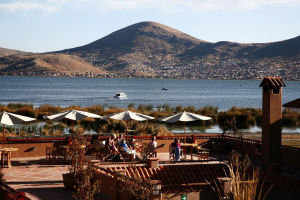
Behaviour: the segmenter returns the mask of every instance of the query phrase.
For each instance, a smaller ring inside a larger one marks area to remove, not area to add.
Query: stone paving
[[[64,200],[72,199],[70,192],[65,190],[63,184],[62,178],[62,174],[68,172],[68,165],[54,165],[48,164],[42,160],[42,162],[24,162],[12,162],[13,166],[10,168],[2,168],[3,177],[4,181],[11,187],[20,191],[26,192],[28,197],[33,200],[38,199],[52,200],[59,199],[66,199]]]
[[[62,174],[68,172],[68,165],[61,163],[50,163],[43,158],[33,160],[28,158],[24,159],[18,160],[15,159],[12,163],[12,168],[2,168],[3,178],[6,183],[13,188],[26,193],[29,198],[33,200],[43,199],[44,200],[69,200],[73,199],[70,191],[65,190],[62,178]],[[158,153],[158,157],[162,161],[169,161],[169,153]],[[108,200],[108,198],[102,195],[98,195],[95,199],[100,200]]]

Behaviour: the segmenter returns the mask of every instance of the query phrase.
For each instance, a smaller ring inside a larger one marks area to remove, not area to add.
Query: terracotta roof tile
[[[267,85],[267,84],[271,86],[272,87],[280,87],[285,86],[283,87],[287,86],[285,84],[280,77],[264,77],[263,81],[261,82],[260,87],[264,86],[262,85]]]
[[[224,177],[228,177],[229,172],[226,164],[221,163],[207,164],[193,164],[185,165],[184,164],[166,165],[161,165],[157,168],[150,168],[146,166],[124,166],[116,167],[106,166],[101,170],[101,167],[99,170],[105,173],[106,170],[112,172],[120,170],[125,170],[128,177],[138,177],[144,180],[160,180],[162,184],[162,188],[163,192],[193,191],[206,189],[210,187],[208,182],[216,181],[217,178]],[[266,185],[271,185],[275,187],[300,187],[300,177],[297,178],[281,174],[275,174],[271,177],[267,177],[265,181]]]
[[[178,189],[179,188],[186,187],[191,189],[206,186],[207,181],[221,177],[226,177],[225,169],[226,171],[226,164],[191,164],[189,165],[161,165],[157,168],[149,168],[144,166],[132,167],[128,166],[114,167],[105,167],[110,171],[115,171],[121,169],[126,170],[126,175],[130,177],[136,176],[144,180],[148,179],[157,180],[161,180],[163,187],[168,188],[168,190]]]
[[[292,108],[300,108],[300,98],[296,99],[287,103],[283,105],[283,107]]]

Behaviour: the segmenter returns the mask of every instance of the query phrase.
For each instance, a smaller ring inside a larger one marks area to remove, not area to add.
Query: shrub
[[[153,105],[150,104],[146,105],[141,105],[141,103],[138,107],[137,111],[142,112],[142,113],[146,111],[152,111],[153,109]]]
[[[282,124],[284,125],[291,126],[295,126],[300,117],[300,113],[293,111],[285,110],[283,111]]]
[[[129,103],[131,104],[128,104],[127,108],[130,109],[130,108],[134,108],[134,103]]]
[[[7,112],[11,112],[9,108],[6,106],[1,104],[0,107],[0,112],[7,111]]]
[[[131,200],[148,200],[152,199],[153,191],[153,190],[152,186],[150,182],[152,180],[142,180],[138,174],[137,168],[133,167],[133,173],[132,178],[127,177],[123,175],[119,175],[122,180],[118,181],[118,190],[127,197],[126,198],[126,199]]]
[[[225,193],[225,188],[219,183],[215,182],[210,184],[214,191],[216,191],[220,200],[228,199],[237,200],[258,200],[265,199],[268,193],[271,189],[271,187],[267,190],[263,190],[264,184],[263,177],[259,169],[254,169],[256,168],[251,167],[251,161],[247,155],[242,159],[241,155],[233,151],[230,158],[228,166],[229,174],[228,174],[231,180],[230,185],[231,191],[226,191]],[[263,191],[266,193],[263,195]]]
[[[24,107],[17,109],[16,113],[20,115],[24,115],[25,116],[34,118],[35,117],[35,113],[33,109],[34,108],[27,107]]]
[[[179,105],[175,107],[175,112],[178,113],[183,111],[183,109],[181,105]]]
[[[168,104],[164,104],[162,107],[164,110],[165,111],[168,113],[172,113],[173,112],[173,108]]]
[[[191,106],[187,106],[182,109],[187,112],[192,112],[193,114],[196,110],[195,107]]]
[[[160,136],[168,136],[175,135],[173,133],[169,131],[166,127],[162,126],[159,126],[156,128],[155,135]]]
[[[7,107],[11,110],[14,111],[21,108],[33,108],[33,105],[32,104],[28,104],[14,103],[8,103]]]
[[[226,132],[231,131],[234,133],[238,132],[237,131],[235,116],[232,113],[228,112],[220,112],[218,115],[218,124],[220,128],[223,131],[222,135],[224,136]]]
[[[95,114],[101,115],[102,114],[104,110],[102,106],[98,105],[94,105],[96,106],[90,106],[85,108],[87,111]]]
[[[62,108],[58,106],[54,106],[46,104],[41,105],[38,109],[37,107],[36,111],[37,113],[41,115],[49,115],[58,113],[62,111]]]
[[[75,181],[73,195],[74,199],[79,200],[93,200],[95,192],[100,192],[100,181],[95,174],[97,173],[96,168],[90,161],[85,158],[85,150],[79,146],[84,145],[84,140],[82,137],[82,130],[78,129],[72,132],[72,136],[73,138],[71,146],[70,154],[71,160],[71,164],[69,167],[70,174],[73,175]]]

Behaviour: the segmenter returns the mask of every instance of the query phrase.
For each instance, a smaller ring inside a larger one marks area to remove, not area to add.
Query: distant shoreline
[[[254,79],[196,79],[178,78],[165,78],[147,77],[122,77],[124,76],[118,77],[97,77],[79,76],[52,76],[34,75],[14,75],[0,74],[0,76],[11,77],[33,77],[52,78],[77,78],[96,79],[143,79],[162,80],[192,80],[190,81],[197,80],[210,80],[214,81],[218,80],[227,81],[225,80],[232,81],[239,81],[243,80],[247,81],[258,81],[263,79],[264,78]],[[284,79],[284,81],[300,81],[300,78],[299,80],[289,79]]]

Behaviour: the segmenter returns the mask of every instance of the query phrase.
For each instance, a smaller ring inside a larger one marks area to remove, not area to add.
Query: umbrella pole
[[[186,143],[186,137],[185,132],[186,126],[186,122],[184,122],[184,143]]]
[[[3,146],[4,148],[5,135],[5,125],[3,123]]]
[[[125,119],[126,127],[126,139],[128,135],[128,122],[130,121],[126,120]]]

